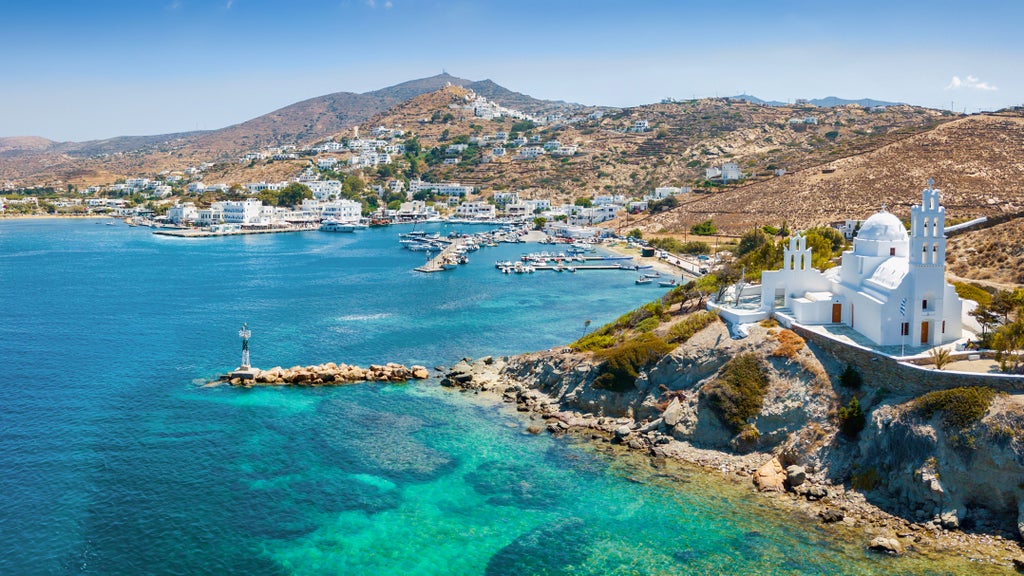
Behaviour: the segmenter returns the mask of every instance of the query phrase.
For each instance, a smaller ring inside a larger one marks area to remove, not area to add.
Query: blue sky
[[[1024,104],[1024,1],[833,2],[691,1],[527,0],[513,2],[416,0],[67,0],[4,0],[0,5],[0,136],[39,135],[59,141],[221,128],[307,98],[340,91],[362,92],[444,71],[473,80],[489,78],[506,87],[537,97],[616,106],[648,104],[666,97],[685,98],[745,93],[784,101],[833,95],[849,98],[869,97],[972,112]]]

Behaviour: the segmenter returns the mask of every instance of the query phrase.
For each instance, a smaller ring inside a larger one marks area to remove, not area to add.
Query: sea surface
[[[642,458],[607,455],[588,442],[525,433],[525,417],[473,396],[440,388],[435,379],[410,385],[365,384],[334,388],[209,388],[202,385],[239,364],[241,323],[250,325],[252,364],[264,368],[328,362],[451,365],[464,356],[504,355],[563,345],[581,336],[587,319],[596,327],[661,294],[663,288],[634,285],[635,274],[618,271],[500,275],[492,263],[544,245],[503,245],[473,253],[470,264],[439,275],[412,272],[424,255],[399,249],[396,227],[340,235],[315,232],[183,240],[98,220],[0,220],[0,574],[490,575],[971,573],[967,567],[869,555],[860,540],[849,542],[767,507],[759,496],[687,467],[650,468]]]

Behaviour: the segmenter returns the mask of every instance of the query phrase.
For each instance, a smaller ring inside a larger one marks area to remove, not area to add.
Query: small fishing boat
[[[635,280],[635,284],[640,285],[650,284],[654,281],[653,280],[644,276],[641,276]]]
[[[660,287],[674,287],[678,285],[674,279],[670,281],[660,281],[659,284]]]

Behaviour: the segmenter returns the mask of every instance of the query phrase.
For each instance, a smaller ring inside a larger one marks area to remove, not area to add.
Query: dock
[[[443,264],[448,257],[454,254],[457,248],[462,243],[457,240],[452,240],[444,249],[422,266],[413,269],[418,272],[429,273],[440,272],[445,270]]]

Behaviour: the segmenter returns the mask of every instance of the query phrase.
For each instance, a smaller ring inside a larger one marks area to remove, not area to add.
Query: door
[[[833,303],[832,308],[832,323],[841,323],[842,313],[842,307],[841,303]]]
[[[929,322],[926,321],[921,323],[921,335],[920,333],[921,340],[921,344],[929,344]]]

